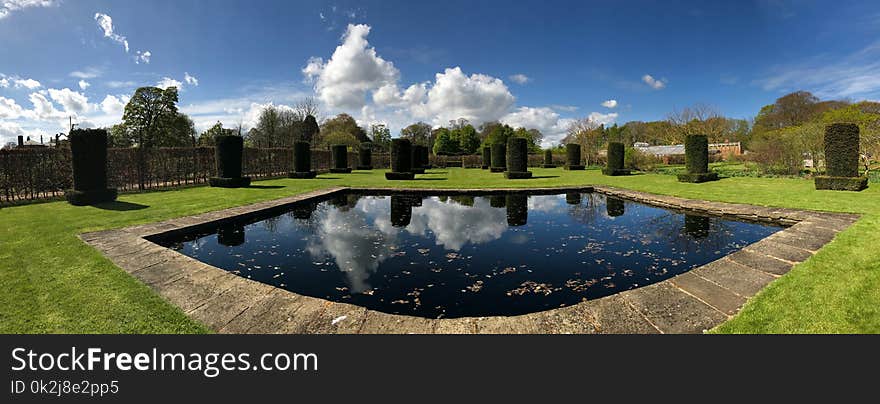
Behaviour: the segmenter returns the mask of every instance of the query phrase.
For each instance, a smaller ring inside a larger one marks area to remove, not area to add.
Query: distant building
[[[19,135],[18,138],[18,142],[16,148],[33,149],[48,148],[46,147],[54,146],[54,142],[50,140],[50,144],[43,143],[42,135],[39,142],[31,139],[30,135],[26,137]]]
[[[651,146],[647,143],[641,142],[637,142],[632,145],[636,150],[662,159],[664,163],[668,164],[671,158],[682,157],[686,154],[684,144]],[[723,159],[728,159],[732,156],[737,156],[742,154],[741,142],[725,142],[723,143],[710,143],[708,146],[710,154],[720,154]]]

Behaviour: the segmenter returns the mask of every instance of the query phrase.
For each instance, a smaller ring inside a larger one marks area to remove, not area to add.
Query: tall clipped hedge
[[[490,172],[502,172],[506,170],[506,145],[502,143],[491,144],[491,163]]]
[[[357,170],[372,170],[372,142],[362,142],[359,147],[358,154],[358,163]]]
[[[310,144],[307,142],[299,141],[294,143],[294,171],[290,172],[288,176],[291,178],[299,178],[306,179],[315,178],[317,174],[316,171],[312,170],[311,153]]]
[[[554,168],[557,166],[553,163],[553,159],[552,150],[548,149],[544,151],[544,156],[543,161],[542,168]]]
[[[678,174],[678,181],[685,182],[698,183],[717,180],[718,178],[717,173],[709,172],[708,167],[709,156],[708,153],[708,139],[706,135],[698,135],[692,134],[686,136],[685,143],[685,147],[686,173]]]
[[[521,193],[513,193],[506,196],[507,221],[509,226],[522,226],[527,224],[528,212],[528,195]]]
[[[391,146],[391,171],[385,174],[387,180],[411,180],[415,177],[412,171],[412,157],[411,144],[408,139],[399,139],[392,139]]]
[[[416,174],[425,174],[425,166],[427,163],[427,161],[422,159],[426,156],[423,151],[427,149],[427,147],[422,145],[411,145],[412,163],[412,172]]]
[[[826,169],[826,175],[815,177],[815,189],[839,190],[860,191],[867,188],[867,177],[859,176],[859,151],[860,135],[858,125],[849,123],[836,123],[825,126],[824,142]]]
[[[489,146],[484,146],[482,149],[482,163],[481,168],[483,169],[487,169],[490,167],[491,163],[491,147]]]
[[[334,145],[331,147],[333,159],[333,166],[330,170],[331,173],[349,173],[353,170],[348,166],[348,150],[346,145]]]
[[[74,205],[86,205],[116,200],[117,192],[115,188],[108,188],[107,173],[107,132],[103,129],[76,129],[71,132],[69,137],[72,156],[73,178],[73,189],[66,192],[67,201]]]
[[[567,170],[584,170],[585,166],[581,164],[581,149],[580,145],[576,144],[566,144],[566,163],[564,167]]]
[[[250,186],[251,178],[242,176],[243,137],[235,135],[223,135],[215,137],[215,157],[217,176],[210,178],[209,182],[212,187],[237,188]]]
[[[532,173],[528,170],[528,139],[517,137],[512,137],[508,139],[506,160],[507,166],[507,170],[504,176],[509,179],[526,179],[532,177]]]
[[[607,164],[603,172],[606,175],[613,176],[626,175],[630,175],[630,170],[624,168],[625,154],[625,148],[622,142],[611,142],[608,144],[607,155]]]
[[[432,166],[430,160],[430,151],[429,147],[425,146],[424,146],[420,148],[421,152],[421,160],[423,168],[428,169],[432,168]]]

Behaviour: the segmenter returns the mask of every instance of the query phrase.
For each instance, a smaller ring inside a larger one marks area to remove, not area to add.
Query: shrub
[[[507,221],[509,226],[521,226],[527,224],[528,210],[528,195],[521,193],[513,193],[507,195],[505,199],[507,211]]]
[[[72,156],[73,178],[73,189],[66,192],[66,197],[69,203],[75,205],[86,205],[116,200],[117,194],[116,188],[107,188],[107,144],[108,140],[106,130],[100,129],[74,129],[69,136]]]
[[[357,170],[372,170],[372,142],[364,142],[360,144],[358,155],[358,163]]]
[[[315,178],[317,173],[311,169],[311,151],[309,142],[299,141],[294,143],[294,170],[287,175],[291,178],[300,178],[304,179]]]
[[[826,166],[826,174],[831,177],[859,177],[859,128],[857,124],[843,123],[836,123],[826,126],[825,131],[824,143]]]
[[[613,176],[626,175],[630,175],[630,170],[624,167],[625,149],[624,144],[617,142],[611,142],[608,144],[607,155],[607,164],[603,172],[606,175]]]
[[[566,163],[564,168],[567,170],[584,170],[585,166],[581,164],[581,149],[580,145],[576,144],[566,144]]]
[[[242,177],[243,139],[241,136],[233,135],[221,135],[215,137],[215,157],[217,176],[210,178],[209,182],[212,187],[236,188],[250,186],[250,177]]]
[[[491,164],[491,147],[485,145],[482,149],[482,163],[481,168],[484,169],[488,169]]]
[[[412,159],[411,144],[408,139],[399,139],[392,139],[391,146],[391,171],[385,174],[387,180],[411,180],[415,177],[412,171]]]
[[[708,167],[708,139],[706,135],[687,135],[685,141],[685,161],[687,173],[678,174],[678,181],[682,182],[699,183],[718,180],[718,175],[714,172],[709,172]]]
[[[868,186],[868,177],[864,176],[858,177],[841,177],[821,176],[817,176],[814,178],[816,190],[831,190],[854,191],[860,191],[866,189]]]
[[[490,172],[502,172],[506,170],[506,145],[502,143],[491,144],[491,163]]]
[[[708,171],[708,138],[704,135],[687,135],[685,142],[685,163],[687,172],[692,174],[707,173]]]
[[[337,144],[332,146],[333,166],[330,170],[331,173],[349,173],[353,170],[348,166],[348,150],[346,145],[341,144]]]
[[[544,156],[543,163],[541,166],[544,168],[555,168],[556,166],[553,162],[553,155],[551,150],[549,149],[548,149],[544,151]]]
[[[507,170],[504,176],[509,179],[524,179],[531,178],[532,173],[528,171],[528,140],[524,138],[509,138],[507,145],[507,157],[506,155]]]
[[[425,156],[423,149],[427,150],[427,146],[417,145],[412,145],[411,148],[412,159],[411,157],[412,165],[411,171],[416,174],[424,174],[425,170],[425,166],[428,162],[422,160]]]

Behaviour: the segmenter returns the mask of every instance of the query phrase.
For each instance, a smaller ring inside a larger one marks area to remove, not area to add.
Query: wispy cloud
[[[532,79],[524,74],[515,74],[510,76],[509,75],[509,79],[514,82],[521,85],[525,84],[531,81]]]
[[[9,16],[12,12],[27,8],[36,7],[48,7],[56,5],[58,2],[55,0],[2,0],[0,3],[0,20],[1,20]]]
[[[856,96],[868,96],[880,94],[880,40],[860,50],[844,56],[826,54],[793,64],[775,66],[766,77],[755,80],[754,83],[767,91],[788,91],[805,90],[810,91],[821,98],[842,98]]]
[[[665,88],[668,80],[662,79],[657,79],[649,74],[645,74],[642,78],[643,82],[655,90],[659,90]]]

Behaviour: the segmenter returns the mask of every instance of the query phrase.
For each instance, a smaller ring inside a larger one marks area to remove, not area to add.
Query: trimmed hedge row
[[[425,167],[428,163],[428,161],[423,159],[425,155],[424,151],[426,151],[428,147],[421,145],[411,145],[412,161],[412,172],[415,174],[425,174]]]
[[[487,169],[490,167],[491,163],[491,147],[485,145],[482,149],[482,163],[481,168],[483,169]]]

